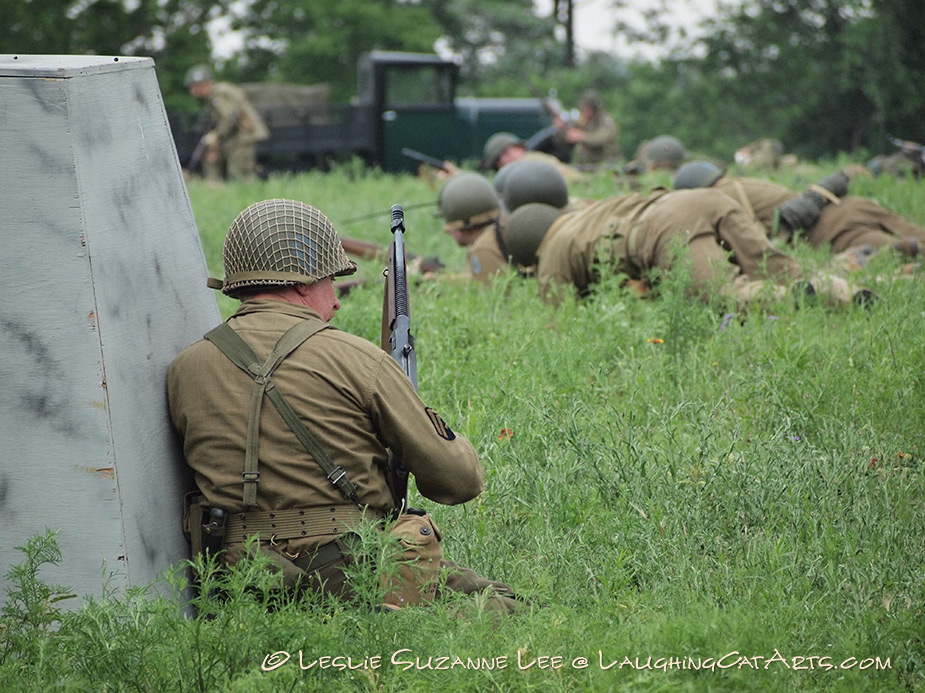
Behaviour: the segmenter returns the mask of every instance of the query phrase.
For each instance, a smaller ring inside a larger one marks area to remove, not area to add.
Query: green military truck
[[[359,156],[368,164],[392,172],[416,170],[417,163],[401,153],[407,147],[436,158],[460,162],[481,160],[483,144],[495,132],[508,131],[527,139],[550,126],[550,116],[539,98],[490,98],[458,97],[459,64],[435,55],[401,52],[373,51],[362,55],[358,62],[358,94],[350,104],[330,104],[326,85],[252,84],[242,85],[266,121],[272,136],[258,147],[258,157],[265,171],[321,169],[333,161]],[[172,121],[180,162],[188,162],[203,128],[185,128]]]

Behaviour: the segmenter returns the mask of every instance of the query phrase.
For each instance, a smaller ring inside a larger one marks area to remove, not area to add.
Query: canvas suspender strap
[[[258,359],[251,348],[226,322],[206,333],[205,338],[212,342],[236,365],[253,378],[255,382],[248,425],[245,460],[243,503],[246,508],[256,507],[256,493],[259,480],[258,461],[259,439],[259,422],[263,396],[267,396],[303,446],[321,467],[329,480],[347,500],[356,503],[357,489],[347,476],[342,467],[335,465],[314,436],[299,418],[279,390],[271,376],[283,359],[314,334],[329,326],[319,321],[311,320],[298,323],[282,335],[264,363],[260,365]]]

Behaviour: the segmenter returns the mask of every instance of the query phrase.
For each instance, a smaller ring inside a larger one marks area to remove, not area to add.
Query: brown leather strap
[[[273,538],[279,540],[328,535],[337,536],[359,525],[364,519],[377,521],[385,517],[382,512],[368,508],[364,510],[352,505],[333,505],[303,509],[293,509],[265,512],[245,512],[229,514],[225,524],[225,543],[242,542],[245,538],[256,534],[265,539]]]

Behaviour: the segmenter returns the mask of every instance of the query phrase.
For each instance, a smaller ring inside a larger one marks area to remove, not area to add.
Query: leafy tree
[[[326,82],[331,84],[333,101],[345,101],[356,92],[356,63],[360,54],[374,49],[431,52],[441,30],[423,3],[394,0],[371,2],[367,0],[339,0],[335,2],[319,2],[315,0],[257,0],[247,6],[232,25],[244,35],[244,49],[227,65],[226,74],[241,81],[277,80],[308,84]]]
[[[555,37],[556,17],[539,17],[533,12],[533,0],[431,0],[428,4],[442,30],[445,47],[461,58],[463,81],[472,90],[477,92],[480,86],[498,79],[505,80],[522,81],[525,74],[543,74],[562,65],[562,48]],[[517,93],[524,92],[522,86]]]
[[[706,22],[707,34],[702,43],[707,55],[701,59],[692,52],[671,58],[676,68],[698,75],[687,95],[696,102],[699,94],[713,92],[718,99],[709,114],[723,122],[722,131],[740,133],[740,143],[764,135],[776,136],[801,155],[815,158],[841,151],[856,151],[882,140],[883,131],[899,116],[921,110],[921,100],[910,108],[909,72],[918,62],[900,57],[914,36],[903,36],[898,22],[884,23],[876,5],[896,11],[894,2],[871,3],[867,0],[752,0],[735,8],[727,8],[717,19]],[[921,50],[917,44],[912,50],[917,56]],[[897,101],[906,107],[896,109]]]
[[[885,134],[889,134],[921,142],[925,141],[925,122],[922,117],[925,93],[925,4],[917,0],[873,0],[872,5],[877,18],[866,23],[866,32],[862,37],[865,41],[861,69],[868,73],[864,83],[868,96],[877,107],[873,124],[874,148],[879,151]]]
[[[154,57],[161,88],[169,105],[190,105],[182,84],[185,69],[197,62],[207,62],[211,53],[211,44],[205,28],[207,21],[221,11],[221,4],[202,0],[139,0],[129,3],[118,0],[100,0],[76,3],[71,0],[3,0],[0,4],[0,43],[5,53],[128,55]]]

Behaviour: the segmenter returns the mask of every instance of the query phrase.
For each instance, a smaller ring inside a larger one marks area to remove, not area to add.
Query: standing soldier
[[[740,204],[762,225],[769,236],[780,235],[791,241],[803,235],[814,249],[828,247],[836,254],[869,246],[874,248],[891,247],[912,258],[925,252],[925,230],[865,198],[847,196],[849,178],[842,171],[827,176],[801,194],[776,183],[762,179],[726,176],[718,166],[705,161],[692,161],[681,167],[676,175],[674,185],[676,189],[711,188],[722,192]]]
[[[824,294],[832,304],[849,303],[853,293],[841,278],[819,275],[806,282],[796,261],[772,246],[762,230],[739,205],[718,191],[706,190],[669,191],[657,188],[649,193],[636,193],[602,200],[583,210],[565,214],[546,205],[525,205],[513,213],[505,231],[505,240],[516,263],[535,264],[542,298],[553,306],[561,302],[564,290],[584,296],[590,293],[605,271],[635,279],[647,279],[651,270],[670,270],[676,265],[676,252],[685,245],[692,276],[692,292],[698,299],[709,300],[712,289],[746,304],[766,293],[781,298],[792,283],[795,291]],[[870,293],[857,293],[856,302],[868,301]],[[768,287],[767,278],[778,285]]]
[[[615,120],[605,111],[601,95],[595,89],[588,89],[582,95],[579,101],[579,119],[572,123],[567,122],[560,114],[553,118],[562,138],[568,143],[575,146],[573,162],[580,165],[611,164],[616,162],[620,155],[618,142],[619,130]]]
[[[256,148],[258,143],[268,139],[270,133],[261,116],[247,98],[242,89],[227,82],[214,82],[209,68],[203,65],[197,65],[189,69],[185,78],[185,85],[190,94],[207,105],[206,116],[212,128],[204,134],[200,142],[203,170],[206,178],[215,181],[225,178],[232,180],[253,178],[257,172]]]
[[[247,556],[248,540],[258,537],[253,549],[270,560],[288,588],[319,590],[347,598],[358,597],[345,568],[363,559],[356,529],[363,524],[382,528],[385,517],[399,514],[390,531],[404,551],[398,557],[399,574],[380,573],[386,604],[400,605],[430,601],[444,589],[466,593],[486,592],[488,607],[508,612],[516,606],[510,588],[441,559],[440,532],[426,513],[403,508],[403,498],[394,497],[389,480],[390,454],[415,478],[419,493],[438,503],[459,505],[479,495],[484,473],[474,448],[420,400],[404,371],[386,352],[371,343],[328,325],[339,307],[333,278],[353,273],[357,266],[347,258],[333,225],[319,210],[296,201],[275,199],[255,203],[240,213],[228,230],[223,249],[225,281],[210,280],[210,285],[241,301],[241,306],[227,321],[178,354],[167,372],[168,407],[202,498],[200,512],[223,534],[222,559],[230,565]],[[190,522],[192,533],[200,523]]]

